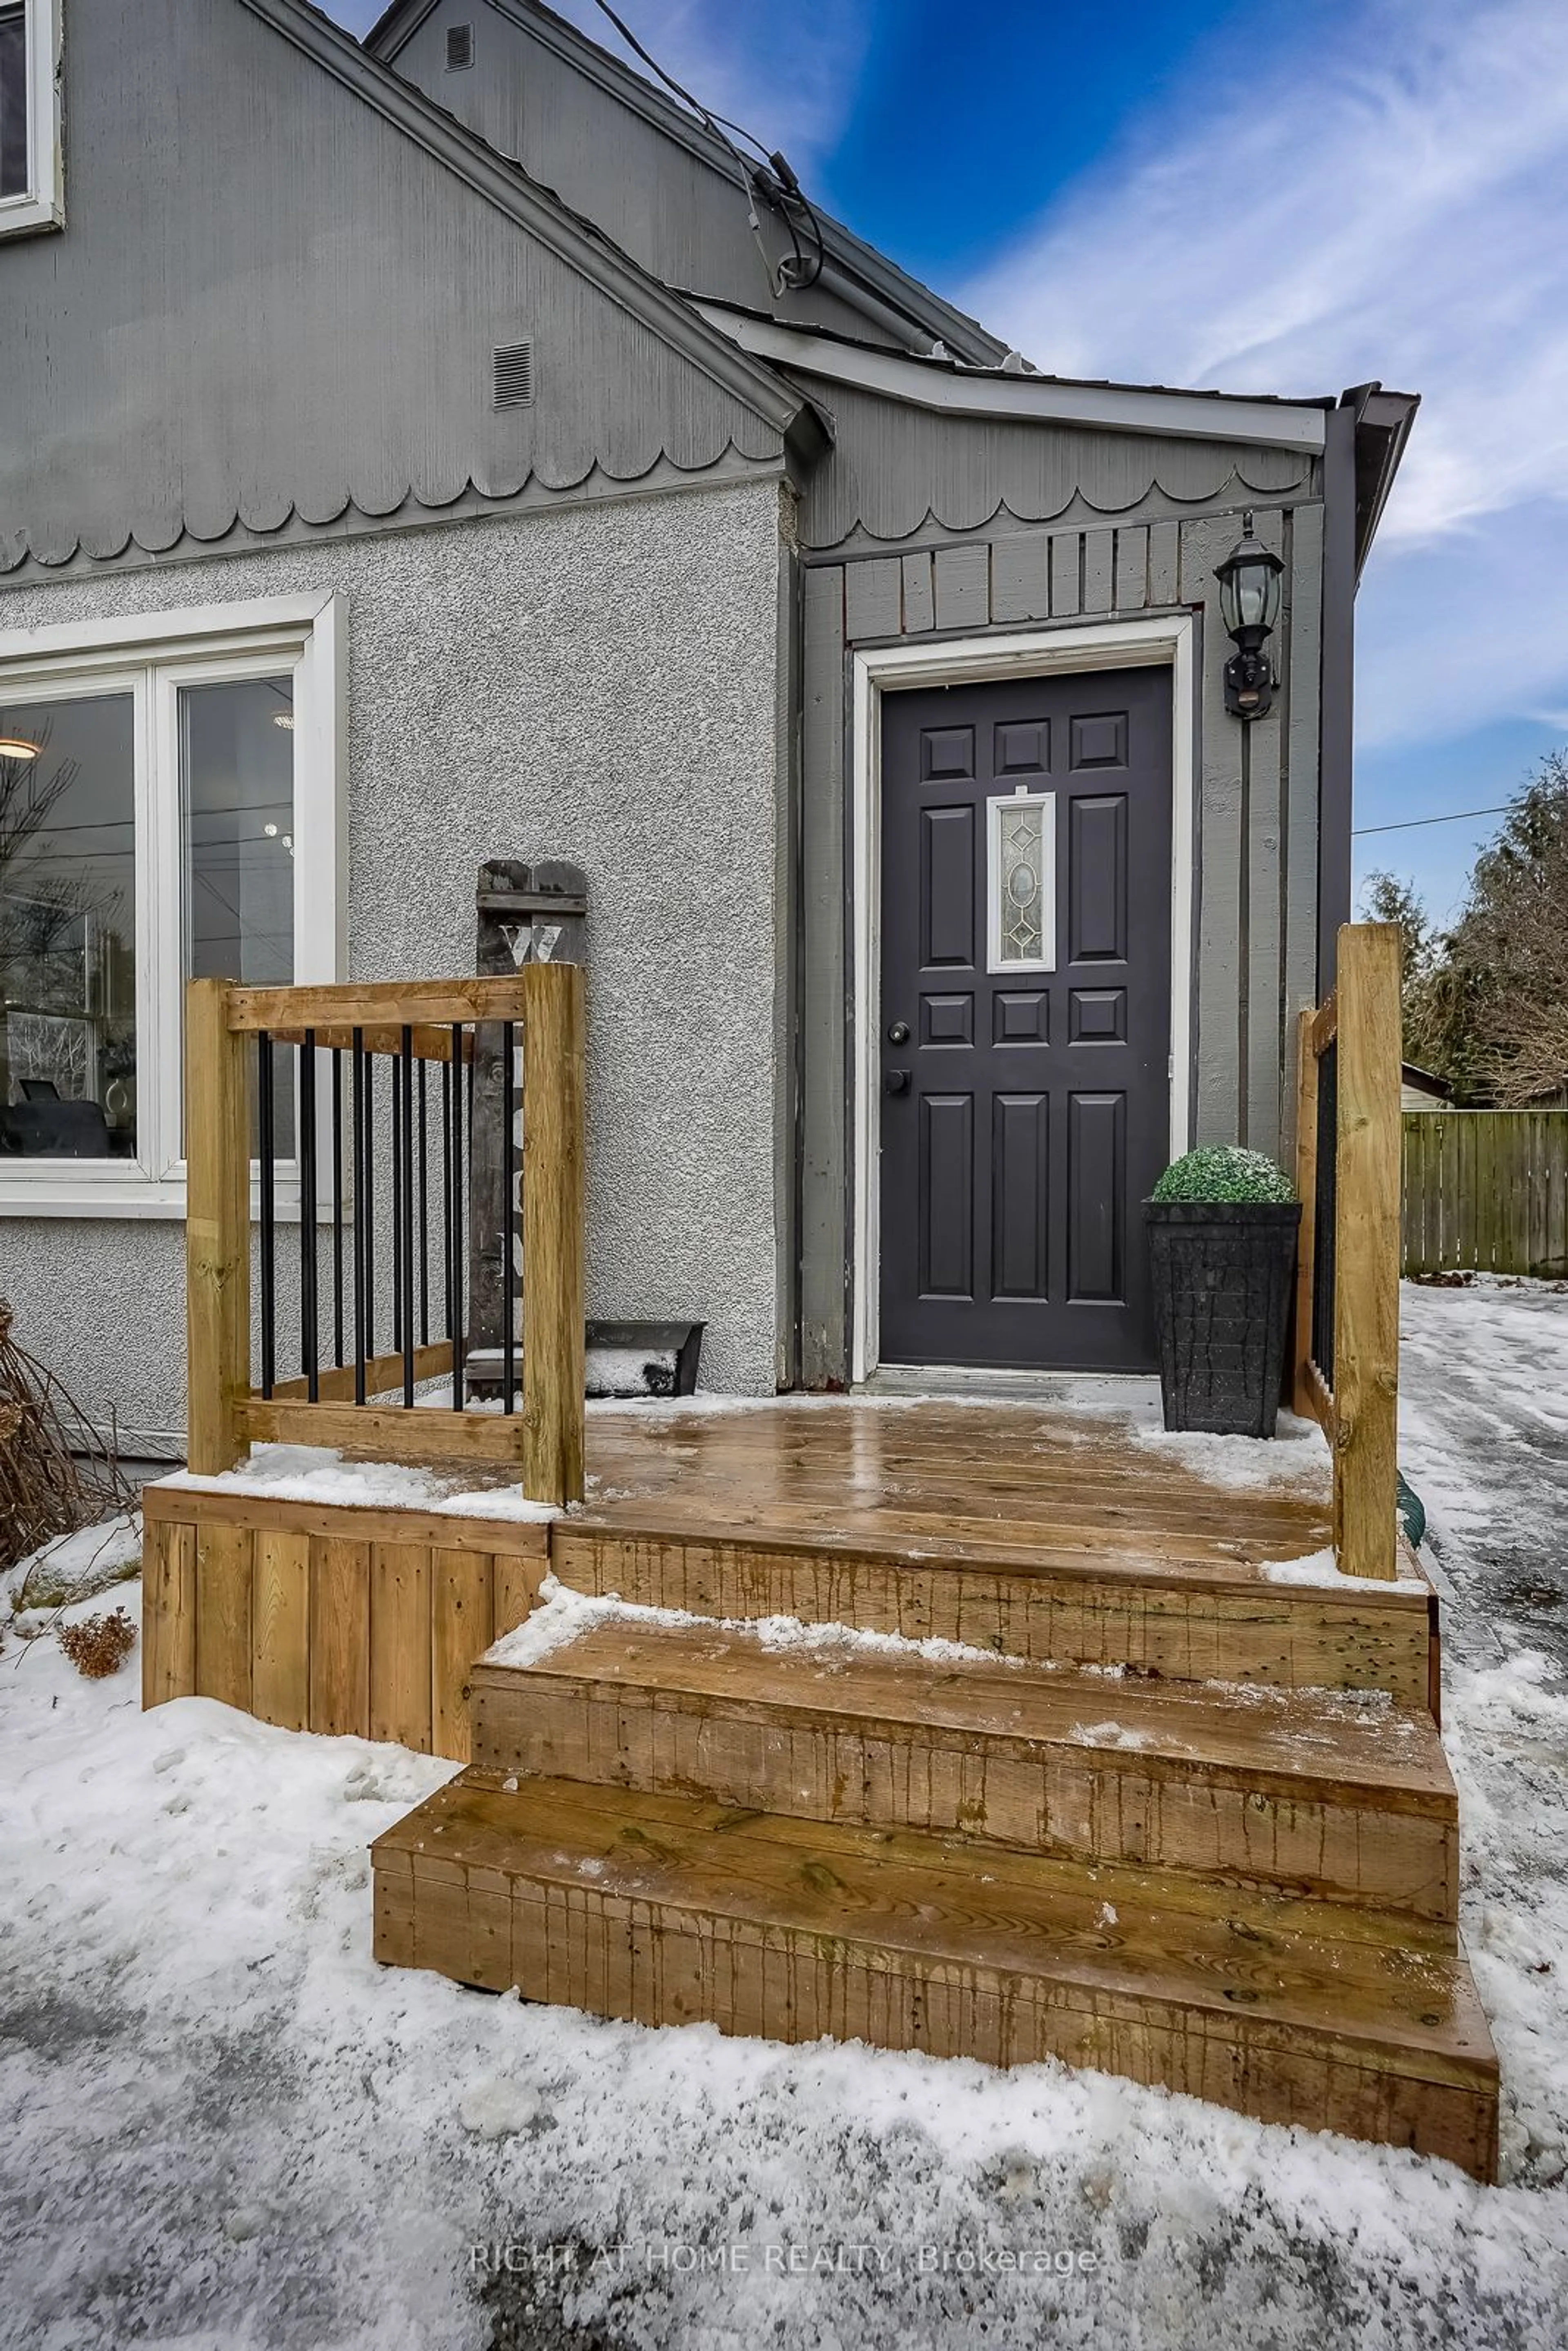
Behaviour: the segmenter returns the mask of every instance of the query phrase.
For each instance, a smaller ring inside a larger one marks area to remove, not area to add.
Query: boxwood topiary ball
[[[1287,1204],[1295,1201],[1293,1186],[1276,1164],[1263,1154],[1234,1145],[1212,1145],[1195,1149],[1172,1164],[1158,1180],[1151,1196],[1155,1202]]]

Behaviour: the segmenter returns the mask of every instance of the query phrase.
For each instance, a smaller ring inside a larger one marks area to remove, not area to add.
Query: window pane
[[[182,783],[186,855],[186,971],[190,977],[225,977],[258,985],[289,985],[294,977],[293,907],[293,680],[285,676],[185,687],[180,693]]]
[[[26,192],[28,183],[26,99],[26,48],[25,12],[21,6],[0,6],[0,199]]]
[[[185,967],[188,977],[229,978],[254,985],[291,985],[294,979],[293,679],[285,675],[191,686],[180,690],[181,789],[184,835]],[[293,1155],[295,1134],[294,1066],[298,1057],[290,1049],[275,1049],[275,1148],[281,1158]],[[249,1060],[252,1136],[259,1132],[254,1058]]]
[[[123,695],[0,705],[0,1150],[8,1155],[94,1157],[134,1155],[136,1147],[135,905],[132,697]]]

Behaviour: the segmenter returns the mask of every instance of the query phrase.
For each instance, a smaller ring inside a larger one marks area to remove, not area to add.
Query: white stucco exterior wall
[[[779,821],[781,488],[764,480],[340,539],[0,590],[0,629],[331,589],[345,599],[349,726],[349,976],[383,978],[472,971],[476,868],[487,856],[570,857],[590,873],[589,1295],[591,1314],[706,1319],[703,1384],[739,1394],[772,1391],[779,1372],[778,1061],[784,1031],[776,874]],[[18,1337],[57,1370],[85,1408],[137,1432],[181,1429],[184,1408],[183,1227],[175,1223],[0,1217],[0,1293],[14,1301]]]

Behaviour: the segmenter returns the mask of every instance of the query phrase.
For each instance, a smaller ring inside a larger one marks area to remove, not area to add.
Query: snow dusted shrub
[[[1263,1154],[1239,1146],[1218,1145],[1197,1148],[1173,1163],[1159,1178],[1150,1197],[1156,1202],[1287,1204],[1295,1201],[1295,1190],[1276,1164]]]
[[[122,1607],[106,1615],[95,1615],[58,1627],[59,1646],[85,1678],[105,1678],[118,1671],[135,1644],[135,1626]]]

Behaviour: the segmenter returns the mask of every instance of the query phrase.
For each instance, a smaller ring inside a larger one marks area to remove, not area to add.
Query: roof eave
[[[1366,561],[1413,428],[1420,402],[1420,395],[1389,391],[1374,381],[1350,389],[1342,394],[1340,405],[1354,410],[1355,420],[1355,569],[1358,580]]]
[[[1333,401],[1290,402],[1166,388],[1080,382],[1033,373],[957,367],[782,326],[770,319],[694,297],[695,308],[754,355],[789,373],[837,383],[953,416],[1087,426],[1109,432],[1155,432],[1180,438],[1234,441],[1321,455]]]

